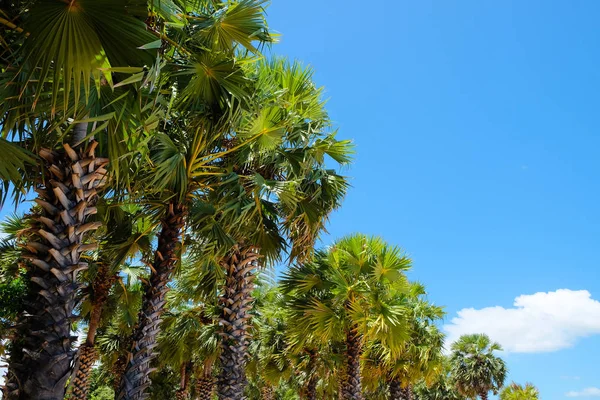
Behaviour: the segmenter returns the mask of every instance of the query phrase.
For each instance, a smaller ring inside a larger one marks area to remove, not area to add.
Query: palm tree
[[[415,385],[415,390],[416,398],[420,400],[465,400],[466,398],[459,393],[451,376],[451,365],[448,357],[444,357],[438,367],[437,376],[431,382],[421,381]]]
[[[463,335],[459,340],[452,344],[451,371],[454,380],[460,393],[464,396],[474,398],[478,396],[483,400],[487,400],[489,390],[496,394],[504,384],[507,372],[506,364],[502,359],[494,354],[495,351],[502,351],[502,347],[497,342],[492,342],[488,336],[484,334],[474,334],[470,335]]]
[[[87,292],[87,298],[82,307],[82,315],[87,317],[87,332],[85,342],[79,347],[70,385],[70,399],[88,399],[89,377],[93,366],[97,359],[97,350],[95,344],[96,333],[102,326],[101,321],[103,317],[107,321],[107,311],[106,306],[109,299],[111,289],[116,282],[121,283],[120,269],[128,259],[139,256],[143,257],[149,253],[151,239],[150,234],[152,230],[148,219],[144,218],[140,208],[133,205],[121,206],[100,203],[99,212],[106,227],[110,227],[110,231],[104,233],[96,259],[91,261],[91,267],[87,274],[90,281]]]
[[[118,395],[118,399],[141,399],[149,383],[150,363],[155,355],[153,350],[160,327],[160,317],[164,310],[165,298],[172,273],[182,252],[180,241],[192,203],[215,184],[215,178],[224,174],[223,166],[214,165],[228,151],[223,144],[236,121],[237,112],[245,100],[247,83],[241,66],[243,49],[256,52],[255,43],[263,44],[271,41],[264,19],[263,0],[245,0],[237,2],[201,2],[200,6],[192,10],[184,9],[186,29],[176,32],[178,43],[171,51],[173,72],[163,86],[165,90],[180,93],[172,103],[174,108],[151,144],[151,167],[149,176],[143,181],[147,188],[155,188],[146,192],[146,199],[160,217],[160,230],[149,282],[139,315],[139,322],[132,336],[131,353]]]
[[[539,400],[539,392],[537,388],[531,383],[527,383],[523,386],[513,382],[508,386],[503,389],[500,394],[500,400]]]
[[[232,175],[225,178],[230,184],[221,186],[211,197],[218,206],[216,218],[211,214],[207,215],[222,225],[222,229],[235,243],[220,261],[225,274],[220,297],[222,312],[220,323],[223,328],[223,336],[218,391],[220,399],[241,399],[246,384],[245,367],[249,342],[249,330],[251,317],[253,281],[257,267],[271,265],[278,260],[287,243],[291,244],[290,259],[306,257],[332,211],[338,207],[346,191],[347,185],[345,178],[325,167],[325,155],[342,164],[349,162],[350,142],[336,140],[334,135],[328,132],[328,120],[320,97],[321,91],[311,82],[312,70],[281,60],[258,65],[255,110],[244,115],[239,132],[240,138],[260,136],[256,140],[223,158],[234,166]]]
[[[35,201],[39,205],[23,257],[31,283],[11,353],[5,395],[6,399],[27,398],[62,399],[73,356],[71,328],[80,283],[76,275],[88,267],[81,256],[95,246],[85,238],[101,225],[91,220],[96,211],[94,204],[106,184],[108,157],[99,157],[98,152],[113,155],[115,149],[105,149],[91,138],[119,131],[123,126],[119,121],[129,118],[112,114],[103,117],[96,113],[100,93],[123,77],[113,76],[111,68],[153,65],[155,50],[143,50],[144,46],[157,40],[145,27],[146,9],[141,14],[120,1],[102,0],[93,2],[77,1],[27,1],[3,2],[0,35],[3,51],[0,67],[0,92],[3,99],[0,146],[11,154],[0,161],[2,178],[12,180],[17,191],[33,187],[38,196]],[[97,91],[89,90],[95,80]],[[24,169],[25,163],[36,167]],[[108,168],[114,171],[116,163]],[[8,193],[5,186],[2,197]]]
[[[407,282],[403,272],[410,268],[411,262],[398,248],[387,244],[380,238],[357,234],[342,238],[326,251],[317,251],[312,260],[294,267],[285,275],[282,285],[288,296],[293,319],[297,321],[297,339],[313,337],[324,343],[338,340],[345,344],[345,369],[341,387],[343,399],[363,399],[362,388],[361,359],[366,344],[378,340],[384,347],[397,351],[407,336],[406,310],[399,300],[399,294],[407,290]]]
[[[407,293],[400,294],[399,301],[408,309],[408,317],[409,337],[402,345],[399,351],[388,349],[377,342],[369,344],[365,360],[365,375],[369,377],[369,385],[376,388],[384,382],[388,384],[389,399],[394,400],[409,399],[413,398],[413,385],[421,380],[428,382],[436,377],[442,357],[443,341],[444,337],[435,324],[444,314],[441,308],[430,303],[425,298],[426,293],[424,285],[417,283],[412,283]]]

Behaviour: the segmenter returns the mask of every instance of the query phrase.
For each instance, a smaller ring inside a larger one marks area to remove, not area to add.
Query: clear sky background
[[[536,383],[544,400],[600,397],[600,340],[600,284],[598,279],[600,232],[600,36],[598,25],[599,1],[441,1],[273,0],[268,12],[270,26],[282,34],[281,43],[274,47],[274,52],[301,60],[315,67],[317,83],[326,87],[330,113],[343,138],[354,138],[357,148],[356,163],[347,173],[353,177],[353,187],[341,211],[332,218],[326,244],[338,236],[357,231],[380,235],[406,249],[415,262],[411,277],[427,284],[432,301],[445,306],[448,313],[445,323],[450,338],[468,332],[486,332],[510,350],[504,354],[510,369],[509,380]]]
[[[317,83],[326,87],[330,113],[343,138],[353,138],[357,147],[356,163],[349,171],[353,186],[342,209],[333,216],[325,243],[350,232],[377,234],[404,248],[415,261],[410,277],[426,283],[433,301],[446,307],[445,329],[451,339],[463,333],[486,332],[503,345],[510,372],[509,381],[532,382],[540,388],[542,400],[600,397],[600,285],[598,277],[600,262],[600,32],[598,25],[600,1],[488,1],[474,0],[440,1],[274,0],[269,9],[269,24],[283,35],[274,52],[304,61],[315,68]],[[8,205],[0,215],[11,211]]]

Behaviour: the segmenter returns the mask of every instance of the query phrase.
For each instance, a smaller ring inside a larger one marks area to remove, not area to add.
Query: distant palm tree
[[[361,360],[366,343],[377,340],[386,348],[398,351],[408,336],[407,312],[399,300],[398,294],[409,289],[404,273],[412,264],[399,248],[387,244],[380,237],[372,237],[362,234],[355,234],[341,239],[326,251],[317,251],[313,259],[290,269],[282,282],[283,290],[287,293],[292,320],[296,321],[297,341],[314,339],[323,343],[338,341],[345,344],[344,374],[341,380],[342,398],[346,400],[363,400],[362,385]]]
[[[451,368],[453,378],[460,393],[471,398],[478,396],[483,400],[487,400],[490,390],[496,395],[504,384],[507,372],[505,361],[493,353],[496,351],[501,351],[502,347],[498,343],[492,342],[488,336],[484,334],[473,334],[471,335],[465,335],[452,345]]]
[[[465,400],[466,398],[459,393],[451,376],[451,367],[449,357],[444,357],[438,367],[439,368],[437,376],[433,381],[429,382],[422,381],[415,385],[415,390],[416,398],[420,400]]]
[[[539,400],[539,391],[534,385],[530,383],[526,383],[525,386],[518,384],[513,382],[508,386],[501,391],[500,396],[500,400]]]

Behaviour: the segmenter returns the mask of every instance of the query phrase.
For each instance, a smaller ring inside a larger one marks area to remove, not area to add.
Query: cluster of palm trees
[[[0,179],[0,203],[30,208],[4,221],[0,257],[0,349],[8,359],[3,399],[83,399],[110,396],[118,399],[213,398],[236,400],[251,397],[292,396],[351,399],[411,396],[419,381],[427,391],[447,367],[441,352],[443,337],[435,325],[443,311],[426,300],[423,285],[408,282],[404,274],[411,262],[400,250],[375,237],[356,235],[342,239],[326,250],[313,250],[316,240],[347,191],[349,181],[337,171],[351,161],[353,150],[350,141],[337,139],[324,106],[322,91],[313,81],[311,68],[263,53],[278,37],[267,28],[264,0],[0,0]],[[285,260],[293,265],[277,286],[258,279],[258,271]],[[502,382],[495,378],[490,384],[449,385],[466,396],[500,388]]]

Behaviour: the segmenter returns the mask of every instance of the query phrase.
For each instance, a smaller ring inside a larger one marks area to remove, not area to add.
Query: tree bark
[[[185,400],[189,399],[189,383],[192,363],[184,363],[181,367],[180,376],[181,374],[180,388],[176,392],[176,400]]]
[[[219,300],[222,309],[220,320],[222,341],[220,358],[221,366],[217,381],[217,392],[219,400],[244,400],[244,390],[247,384],[245,369],[247,358],[247,350],[249,343],[249,326],[251,316],[249,312],[252,307],[252,298],[251,293],[254,287],[253,282],[255,278],[253,271],[257,266],[259,257],[254,248],[250,247],[242,248],[236,245],[228,257],[224,258],[221,263],[226,271],[226,282]]]
[[[318,378],[316,374],[312,374],[307,384],[306,393],[306,399],[309,400],[316,400],[317,398],[317,388]]]
[[[214,388],[214,379],[209,375],[204,375],[197,378],[196,383],[196,400],[212,400],[213,396]]]
[[[88,330],[85,343],[80,346],[77,359],[73,373],[75,375],[70,385],[70,400],[87,400],[89,389],[89,379],[92,368],[97,358],[97,352],[95,348],[95,340],[97,329],[100,323],[102,312],[108,298],[109,292],[117,277],[111,274],[108,265],[102,263],[92,284],[92,297],[93,297]]]
[[[389,386],[390,400],[399,400],[403,399],[403,391],[401,386],[399,380],[394,378],[389,382]]]
[[[121,382],[118,399],[131,400],[141,400],[145,398],[145,391],[150,384],[149,376],[152,371],[150,363],[155,356],[154,349],[157,343],[157,337],[160,332],[161,315],[164,311],[165,297],[168,291],[168,284],[178,257],[177,253],[184,225],[184,218],[186,214],[186,210],[184,206],[176,201],[170,201],[167,213],[161,224],[161,231],[158,238],[158,244],[148,286],[144,295],[139,316],[138,324],[132,336],[132,347],[128,359],[126,370]]]
[[[485,392],[483,392],[480,394],[480,398],[483,400],[487,400],[488,398],[488,393],[486,390]]]
[[[319,378],[318,378],[316,370],[317,356],[317,350],[312,349],[307,350],[310,358],[309,372],[308,370],[309,375],[309,379],[306,385],[305,395],[307,400],[317,400],[317,386]]]
[[[9,372],[5,389],[5,399],[63,400],[66,388],[65,384],[70,374],[71,362],[75,353],[72,349],[72,344],[76,339],[71,333],[71,324],[76,318],[73,312],[77,301],[76,295],[79,288],[77,273],[87,268],[87,264],[80,260],[82,253],[94,249],[94,244],[84,244],[84,237],[102,224],[98,222],[87,222],[89,216],[96,213],[97,192],[105,186],[108,160],[95,157],[96,141],[73,149],[65,143],[62,151],[41,150],[39,155],[43,162],[44,175],[35,189],[38,195],[36,201],[40,209],[31,228],[32,238],[25,244],[22,258],[30,279],[30,292],[24,303],[25,313],[21,319],[16,334],[21,340],[17,350],[10,356]]]
[[[264,385],[261,389],[261,400],[275,400],[275,393],[272,386],[268,384],[264,384]]]
[[[355,326],[346,333],[346,373],[344,385],[344,400],[363,400],[361,374],[360,359],[362,351],[362,340]]]

